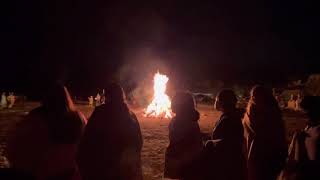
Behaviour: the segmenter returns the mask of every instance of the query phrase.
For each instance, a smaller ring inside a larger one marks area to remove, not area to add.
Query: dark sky
[[[15,0],[3,5],[4,20],[1,24],[1,69],[0,88],[23,90],[27,87],[35,87],[50,78],[61,78],[66,80],[71,86],[84,89],[98,86],[112,78],[114,73],[122,71],[124,67],[134,68],[129,73],[129,77],[143,77],[145,73],[149,73],[159,69],[169,74],[175,78],[193,82],[198,80],[215,79],[238,83],[259,82],[278,82],[310,73],[320,72],[319,53],[319,10],[313,1],[278,0],[258,1],[244,0],[202,1],[178,1],[172,0],[150,1],[146,3],[139,3],[135,1],[113,3],[109,1],[72,1],[68,0],[58,1],[19,1]]]

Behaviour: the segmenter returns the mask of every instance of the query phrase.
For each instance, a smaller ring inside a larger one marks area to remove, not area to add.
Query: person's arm
[[[313,127],[309,128],[306,132],[308,135],[305,141],[305,144],[307,152],[310,161],[311,160],[317,160],[317,151],[320,151],[317,148],[317,144],[319,140],[320,132],[320,126],[316,126],[318,127]]]

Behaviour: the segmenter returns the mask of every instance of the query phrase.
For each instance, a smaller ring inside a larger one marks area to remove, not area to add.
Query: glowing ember
[[[166,96],[166,85],[169,79],[166,75],[160,74],[159,72],[155,74],[154,79],[154,96],[152,102],[150,103],[145,111],[146,116],[150,117],[150,116],[154,117],[158,117],[171,118],[172,116],[171,106],[171,102],[168,96],[167,94]]]

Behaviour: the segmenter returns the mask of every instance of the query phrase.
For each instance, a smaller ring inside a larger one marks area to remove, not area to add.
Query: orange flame
[[[170,99],[166,93],[166,85],[169,79],[166,75],[160,74],[159,72],[155,74],[154,79],[154,96],[152,102],[150,103],[145,111],[146,116],[170,118],[172,117],[171,104],[171,103]]]

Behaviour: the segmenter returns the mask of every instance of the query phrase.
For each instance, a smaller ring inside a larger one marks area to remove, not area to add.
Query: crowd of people
[[[289,101],[287,103],[287,109],[289,109],[297,111],[301,111],[301,107],[300,106],[302,99],[303,98],[299,95],[295,96],[292,94],[290,97]]]
[[[3,109],[9,108],[9,109],[13,107],[15,103],[16,99],[16,97],[15,97],[13,92],[10,92],[7,97],[5,92],[4,91],[1,95],[0,108]]]
[[[300,106],[308,116],[308,123],[306,128],[299,131],[295,134],[288,150],[281,110],[271,90],[262,86],[255,86],[251,91],[251,95],[246,110],[237,108],[237,98],[234,92],[228,89],[223,90],[216,96],[214,108],[222,113],[212,131],[210,138],[203,138],[199,125],[200,113],[196,110],[194,100],[191,94],[187,92],[177,92],[172,101],[172,110],[175,115],[169,123],[169,144],[166,149],[164,174],[165,178],[188,180],[272,180],[280,179],[320,179],[318,171],[320,152],[319,148],[320,122],[320,97],[305,96]],[[8,142],[8,157],[11,167],[9,174],[24,179],[51,180],[55,179],[64,180],[139,180],[143,179],[142,172],[141,154],[143,139],[137,118],[127,105],[121,85],[113,84],[106,86],[106,102],[95,109],[88,121],[74,106],[66,86],[55,84],[49,88],[41,106],[31,111],[25,119],[18,124],[15,133]]]
[[[95,97],[91,96],[88,97],[88,105],[91,107],[97,107],[105,103],[105,91],[104,88],[102,92],[101,95],[99,91]]]

